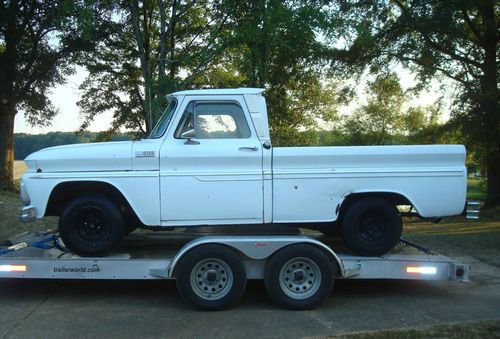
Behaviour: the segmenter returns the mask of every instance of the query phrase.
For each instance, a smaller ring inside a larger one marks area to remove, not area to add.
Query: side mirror
[[[186,144],[192,145],[196,145],[200,142],[191,140],[191,139],[196,137],[196,133],[194,129],[189,129],[181,134],[181,138],[183,139],[187,139],[185,143]]]

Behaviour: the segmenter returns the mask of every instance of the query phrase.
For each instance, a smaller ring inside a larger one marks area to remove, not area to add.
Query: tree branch
[[[469,28],[472,32],[478,41],[481,46],[483,43],[483,38],[477,28],[478,27],[475,27],[467,13],[466,9],[464,8],[461,10],[464,20]]]

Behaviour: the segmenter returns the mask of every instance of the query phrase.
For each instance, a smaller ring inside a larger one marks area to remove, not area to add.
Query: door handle
[[[242,151],[247,150],[252,151],[256,151],[259,149],[255,146],[251,147],[239,147],[239,150]]]

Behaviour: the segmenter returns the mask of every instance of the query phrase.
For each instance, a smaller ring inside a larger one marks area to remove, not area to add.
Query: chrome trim
[[[33,205],[30,205],[20,208],[20,217],[19,215],[20,221],[25,222],[25,223],[34,221],[36,217],[36,210],[34,206]]]
[[[466,204],[466,212],[465,210],[466,219],[470,219],[475,220],[479,219],[479,217],[480,209],[481,205],[479,201],[467,201]]]
[[[24,186],[24,182],[21,181],[20,186],[20,199],[22,203],[26,206],[30,204],[30,198],[25,185]]]

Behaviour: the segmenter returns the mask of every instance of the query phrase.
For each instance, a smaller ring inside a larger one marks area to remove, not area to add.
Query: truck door
[[[179,111],[169,128],[160,152],[160,192],[162,225],[167,226],[259,223],[263,223],[263,186],[262,147],[257,136],[242,96],[217,96],[187,96],[183,101]]]

